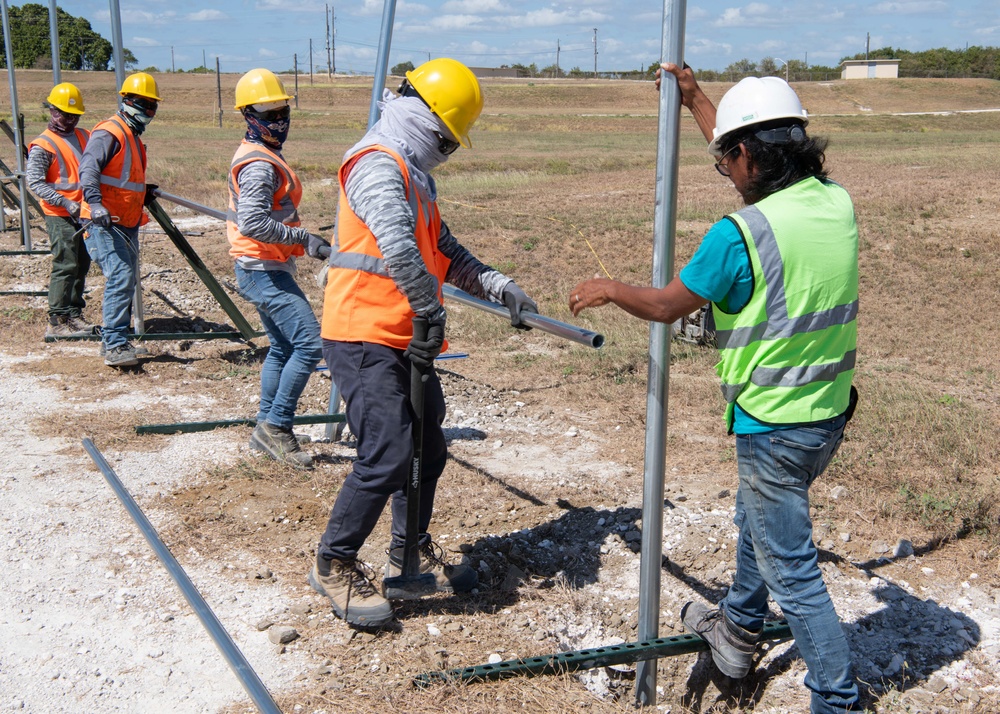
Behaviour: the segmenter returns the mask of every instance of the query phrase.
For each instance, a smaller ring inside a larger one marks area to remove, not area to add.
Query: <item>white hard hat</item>
[[[720,139],[731,132],[745,127],[784,118],[800,120],[803,126],[808,123],[807,114],[794,90],[782,79],[770,76],[761,78],[753,77],[744,78],[734,86],[722,97],[717,108],[716,125],[713,131],[713,139],[708,148],[710,154],[721,158]]]

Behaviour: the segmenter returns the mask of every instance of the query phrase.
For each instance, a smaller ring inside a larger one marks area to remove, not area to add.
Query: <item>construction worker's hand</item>
[[[683,68],[679,67],[675,64],[671,63],[662,63],[661,69],[657,69],[655,84],[657,90],[660,89],[662,71],[665,71],[675,76],[681,91],[681,98],[682,104],[690,109],[695,96],[700,90],[693,71],[686,63]]]
[[[147,183],[146,186],[144,198],[144,206],[149,206],[151,202],[155,200],[155,196],[153,192],[159,188],[157,184],[151,184]]]
[[[306,253],[311,257],[319,259],[328,259],[331,253],[331,247],[330,243],[320,237],[309,233],[307,236],[305,244]]]
[[[79,220],[81,210],[81,206],[78,202],[66,199],[63,203],[63,206],[73,220],[75,221]]]
[[[430,322],[426,340],[419,340],[413,337],[406,349],[405,354],[412,364],[421,369],[427,369],[431,367],[435,358],[439,355],[443,347],[445,322]]]
[[[521,321],[524,314],[538,314],[537,304],[512,280],[503,290],[502,297],[504,303],[510,312],[512,326],[518,329],[527,330],[532,329]]]
[[[106,229],[111,227],[112,223],[112,217],[109,211],[100,203],[91,204],[91,222],[98,226]]]

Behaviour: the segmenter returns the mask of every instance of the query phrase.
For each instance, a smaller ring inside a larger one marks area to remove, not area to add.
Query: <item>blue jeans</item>
[[[845,635],[824,583],[812,537],[808,492],[810,485],[825,469],[843,440],[844,416],[807,427],[736,436],[739,477],[735,521],[739,531],[734,582],[720,605],[732,622],[749,631],[759,630],[768,611],[767,600],[769,594],[785,614],[801,656],[809,669],[804,681],[811,694],[811,713],[816,714],[839,712],[858,706],[858,688],[851,672],[851,656]]]
[[[240,294],[257,308],[265,332],[270,342],[270,347],[262,367],[260,399],[257,422],[266,421],[270,424],[285,429],[291,429],[298,401],[312,373],[322,357],[319,325],[311,306],[291,273],[280,270],[265,271],[245,270],[237,265],[235,271]]]
[[[411,469],[413,412],[410,403],[410,363],[403,350],[372,343],[323,340],[324,355],[346,404],[346,416],[351,432],[357,440],[357,457],[338,494],[318,549],[320,558],[346,560],[353,559],[375,527],[388,501],[392,497],[392,526],[390,548],[402,547],[405,542],[406,520],[406,481]],[[446,466],[447,452],[442,426],[445,415],[445,401],[437,373],[430,369],[425,387],[425,404],[418,532],[420,545],[431,541],[428,533],[438,479]]]
[[[134,296],[138,259],[138,227],[128,228],[114,225],[106,229],[92,223],[88,225],[85,243],[86,249],[91,258],[101,269],[106,279],[102,307],[102,339],[107,350],[123,347],[129,342],[130,307]]]

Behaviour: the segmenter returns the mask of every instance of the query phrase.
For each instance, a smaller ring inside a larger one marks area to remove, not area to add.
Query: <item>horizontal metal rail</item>
[[[674,656],[709,650],[708,644],[699,636],[692,633],[646,641],[620,644],[528,658],[427,673],[416,676],[413,681],[416,685],[424,687],[437,683],[497,680],[519,676],[535,676],[568,673],[608,666],[626,664],[669,656]],[[786,620],[766,622],[760,641],[785,641],[793,638]]]
[[[265,686],[181,566],[161,539],[136,502],[89,437],[81,440],[85,449],[104,476],[112,489],[180,590],[211,637],[232,670],[260,712],[267,714],[282,714]]]
[[[222,420],[168,424],[137,425],[134,430],[138,434],[170,434],[199,432],[234,426],[256,426],[256,418],[241,418],[243,419]],[[318,414],[293,416],[293,425],[304,425],[334,423],[345,422],[345,414],[340,413],[336,414]]]
[[[597,349],[604,345],[604,335],[537,314],[522,313],[521,318],[523,323],[528,326],[553,335]],[[505,306],[474,297],[455,287],[447,284],[442,287],[442,293],[449,299],[484,311],[499,317],[510,318],[510,312]]]
[[[0,251],[0,256],[32,255],[51,255],[51,250],[12,250],[10,251]]]
[[[126,336],[131,340],[136,342],[157,341],[178,341],[193,340],[226,339],[240,341],[244,339],[244,335],[240,332],[228,331],[204,331],[206,332],[156,333],[131,334]],[[102,338],[100,334],[86,335],[45,336],[44,342],[73,341],[98,341]],[[253,332],[251,337],[264,335],[263,333]]]
[[[594,348],[600,348],[604,342],[604,335],[550,318],[534,314],[521,314],[524,324],[544,332]],[[442,291],[445,297],[455,301],[484,311],[497,316],[509,318],[510,314],[508,309],[502,305],[479,299],[450,285],[444,285]],[[154,195],[203,214],[226,221],[226,213],[165,192],[156,188]]]
[[[0,296],[25,296],[42,297],[48,295],[48,291],[0,291]]]

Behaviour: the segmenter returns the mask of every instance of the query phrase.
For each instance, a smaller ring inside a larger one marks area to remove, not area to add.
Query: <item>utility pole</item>
[[[866,46],[865,59],[867,62],[869,58],[870,42],[870,33],[866,33]]]
[[[335,38],[336,34],[335,21],[335,7],[331,7],[330,13],[331,23],[331,63],[332,71],[335,75],[336,70],[335,49]]]
[[[557,77],[561,76],[560,68],[559,64],[560,60],[560,44],[558,38],[557,40],[556,66],[556,75]]]
[[[293,54],[294,70],[295,99],[295,108],[298,109],[299,107],[298,96],[299,92],[298,85],[298,74],[297,53]]]
[[[313,84],[313,55],[312,39],[309,40],[309,68],[310,86],[314,85]]]
[[[174,48],[175,47],[171,46],[171,72],[174,73],[176,72],[175,68],[174,55]]]
[[[330,30],[330,18],[329,7],[328,3],[325,7],[326,37],[327,67],[328,67],[328,79],[332,79],[332,66],[331,53]]]
[[[207,69],[207,64],[206,53],[204,49],[203,50],[203,63],[202,67],[206,69]]]
[[[597,78],[597,58],[598,54],[597,43],[597,28],[594,28],[594,36],[593,40],[594,48],[594,77]]]

